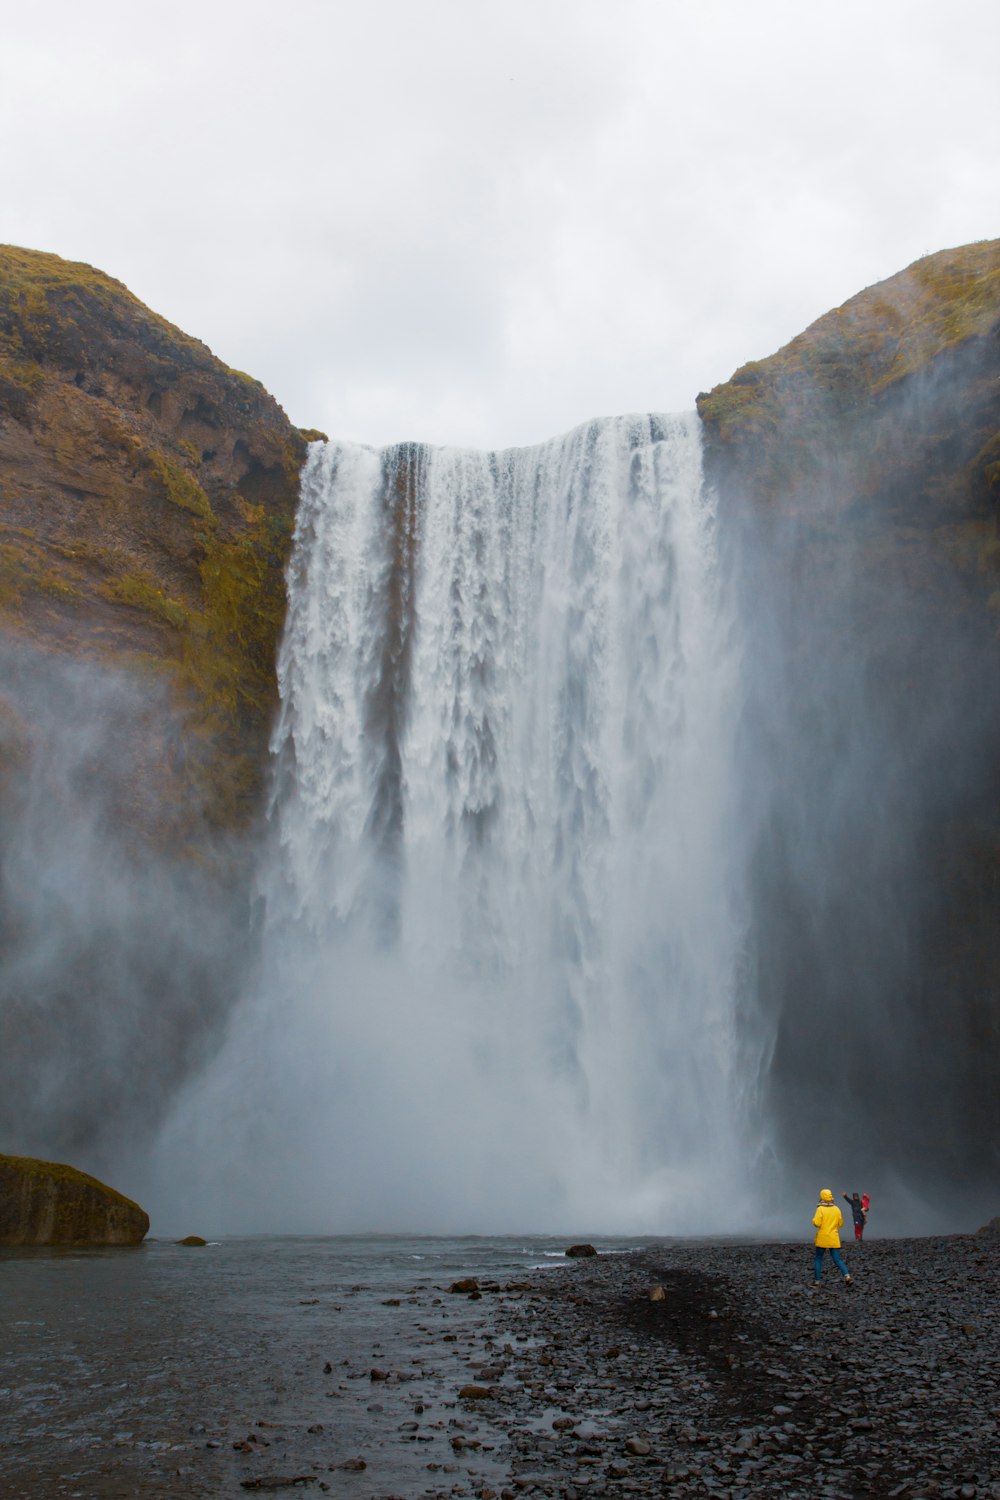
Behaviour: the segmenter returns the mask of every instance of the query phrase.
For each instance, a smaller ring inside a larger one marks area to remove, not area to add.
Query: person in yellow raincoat
[[[814,1286],[818,1286],[821,1280],[825,1254],[828,1250],[836,1267],[840,1270],[847,1285],[852,1284],[852,1278],[840,1253],[840,1242],[839,1230],[843,1223],[843,1214],[834,1201],[832,1191],[825,1187],[820,1193],[818,1206],[812,1220],[815,1229]]]

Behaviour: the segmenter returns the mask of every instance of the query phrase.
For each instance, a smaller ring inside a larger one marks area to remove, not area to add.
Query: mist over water
[[[167,1215],[201,1207],[213,1229],[604,1230],[698,1232],[744,1223],[757,1065],[741,1014],[747,939],[746,852],[734,781],[740,647],[719,574],[714,504],[703,483],[697,418],[641,416],[599,420],[538,448],[489,453],[445,448],[314,445],[304,477],[280,664],[271,850],[262,875],[263,957],[258,982],[234,1016],[223,1052],[182,1097],[163,1145],[159,1199]]]
[[[157,804],[148,791],[164,780],[160,761],[168,735],[183,729],[172,722],[166,694],[122,670],[60,659],[8,639],[0,649],[0,778],[4,793],[0,823],[0,1151],[68,1161],[137,1193],[143,1177],[122,1156],[150,1140],[178,1082],[213,1043],[222,1017],[241,987],[246,948],[246,901],[194,865],[166,857],[149,825]]]

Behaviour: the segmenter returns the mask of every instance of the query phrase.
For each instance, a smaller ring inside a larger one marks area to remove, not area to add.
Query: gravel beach
[[[848,1288],[828,1264],[822,1289],[813,1292],[811,1244],[698,1244],[659,1241],[633,1252],[563,1260],[512,1279],[344,1286],[318,1274],[323,1244],[293,1257],[284,1250],[258,1287],[242,1264],[229,1274],[224,1246],[214,1261],[159,1250],[164,1273],[155,1296],[143,1280],[124,1304],[117,1262],[39,1264],[38,1288],[80,1274],[105,1275],[115,1299],[92,1310],[80,1304],[76,1323],[54,1319],[41,1291],[21,1298],[0,1390],[0,1491],[7,1500],[136,1500],[303,1492],[361,1500],[604,1496],[877,1497],[899,1500],[1000,1497],[1000,1326],[996,1282],[999,1242],[995,1235],[872,1241],[845,1249],[854,1280]],[[112,1306],[127,1305],[130,1325],[111,1326]],[[212,1292],[228,1274],[233,1282],[230,1301]],[[165,1318],[168,1285],[183,1294]],[[155,1262],[130,1260],[141,1278]]]
[[[605,1494],[742,1497],[963,1497],[1000,1496],[1000,1328],[996,1281],[998,1242],[993,1235],[910,1240],[873,1240],[845,1251],[854,1281],[848,1288],[828,1264],[821,1290],[811,1291],[811,1249],[802,1244],[681,1248],[584,1261],[551,1278],[507,1311],[507,1322],[521,1334],[533,1331],[538,1342],[510,1359],[518,1388],[511,1398],[511,1493],[531,1488],[564,1497]],[[663,1287],[664,1300],[649,1300],[653,1287]]]

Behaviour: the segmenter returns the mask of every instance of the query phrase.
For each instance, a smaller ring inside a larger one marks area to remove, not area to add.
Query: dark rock
[[[451,1284],[448,1291],[455,1294],[467,1294],[476,1293],[480,1290],[478,1282],[475,1278],[470,1277],[460,1279]]]
[[[58,1246],[81,1245],[137,1246],[149,1230],[149,1216],[133,1201],[89,1175],[67,1165],[30,1158],[0,1155],[0,1246]]]
[[[195,1235],[189,1235],[175,1242],[179,1245],[190,1247],[206,1247],[208,1242],[202,1237]]]
[[[573,1245],[566,1249],[565,1256],[573,1258],[587,1258],[597,1256],[597,1251],[591,1244],[585,1243]]]
[[[630,1438],[626,1443],[626,1450],[630,1455],[637,1456],[649,1456],[652,1451],[652,1446],[647,1440],[638,1438]]]
[[[242,1489],[255,1490],[267,1491],[295,1487],[304,1487],[318,1482],[318,1476],[309,1474],[288,1477],[280,1476],[260,1476],[240,1481]]]

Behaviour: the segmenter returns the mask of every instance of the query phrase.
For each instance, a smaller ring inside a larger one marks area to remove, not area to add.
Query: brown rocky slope
[[[283,568],[290,540],[305,440],[258,382],[223,365],[208,349],[145,308],[124,286],[99,271],[40,252],[0,247],[0,631],[49,652],[117,666],[163,685],[184,734],[165,745],[162,733],[152,733],[147,794],[134,797],[131,811],[174,848],[200,836],[199,817],[227,829],[246,827],[257,807],[267,730],[275,699],[274,656],[284,608]],[[0,725],[8,766],[31,737],[15,731],[20,709],[0,699]]]

